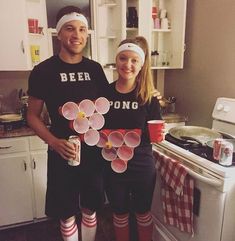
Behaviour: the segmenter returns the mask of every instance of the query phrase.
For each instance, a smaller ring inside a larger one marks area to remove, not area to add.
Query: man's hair
[[[75,6],[68,6],[61,8],[58,12],[56,16],[56,22],[57,24],[59,20],[65,15],[69,14],[73,12],[80,13],[82,13],[80,8]]]

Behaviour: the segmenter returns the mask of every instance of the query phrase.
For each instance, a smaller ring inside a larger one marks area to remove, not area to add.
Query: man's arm
[[[49,130],[43,122],[40,117],[43,108],[44,102],[43,100],[30,96],[29,97],[28,103],[27,118],[27,122],[29,126],[33,129],[38,136],[42,139],[54,150],[60,154],[63,158],[67,160],[71,158],[74,158],[76,154],[75,151],[73,144],[64,139],[60,139],[54,136]]]

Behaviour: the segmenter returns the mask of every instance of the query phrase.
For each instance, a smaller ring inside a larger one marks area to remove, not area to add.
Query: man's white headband
[[[64,15],[58,22],[56,26],[57,33],[59,33],[59,32],[64,24],[70,21],[77,20],[78,20],[84,23],[88,29],[88,22],[85,16],[81,14],[74,12],[72,12],[72,13]]]
[[[118,55],[120,52],[125,51],[132,51],[138,54],[140,57],[142,61],[142,64],[144,64],[145,60],[145,54],[141,47],[138,46],[138,45],[131,43],[125,43],[118,47],[116,55]]]

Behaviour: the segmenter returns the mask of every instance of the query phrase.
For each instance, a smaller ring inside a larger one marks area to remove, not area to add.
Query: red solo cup
[[[117,152],[115,148],[103,148],[101,152],[102,155],[104,159],[108,161],[112,161],[116,159],[117,157]]]
[[[164,140],[165,138],[165,133],[162,131],[159,131],[155,132],[155,133],[154,137],[153,137],[155,141],[150,141],[153,142],[157,142],[158,143]],[[151,140],[151,135],[150,138]]]
[[[148,121],[148,127],[150,139],[151,142],[160,142],[164,140],[164,135],[165,121],[163,120],[152,120]]]
[[[73,122],[73,128],[77,133],[82,134],[88,131],[89,127],[89,123],[87,118],[76,118]]]
[[[89,123],[91,127],[92,128],[96,130],[97,130],[101,129],[104,125],[105,124],[105,120],[103,116],[104,115],[102,115],[98,113],[94,113],[91,117],[90,115],[89,122]]]
[[[89,129],[84,135],[84,141],[87,145],[92,146],[94,146],[99,142],[100,136],[98,131],[93,129]]]
[[[111,167],[114,172],[118,173],[122,173],[126,171],[127,167],[127,161],[125,161],[121,159],[118,158],[116,159],[111,162]]]
[[[117,150],[117,154],[119,158],[125,161],[129,161],[133,156],[134,154],[134,149],[131,147],[124,145],[120,147]]]
[[[110,142],[111,143],[113,147],[119,147],[123,145],[124,141],[123,133],[121,131],[115,130],[117,131],[111,131],[111,132],[108,136],[108,142]]]
[[[90,117],[94,112],[95,111],[95,107],[94,103],[90,100],[89,99],[85,99],[81,101],[78,106],[79,106],[79,109],[80,111],[85,113],[86,117]]]
[[[104,132],[100,131],[99,133],[100,137],[98,142],[97,145],[97,146],[102,148],[107,146],[108,139],[108,135]]]
[[[117,129],[116,131],[120,132],[123,136],[123,138],[126,133],[126,129]]]
[[[133,130],[127,131],[124,137],[124,141],[127,146],[132,147],[136,147],[140,144],[141,140],[141,130],[135,129],[137,130]]]
[[[104,97],[98,97],[100,98],[96,99],[95,104],[95,108],[97,112],[101,114],[105,114],[109,111],[110,107],[110,103],[109,100]]]
[[[63,106],[59,108],[59,113],[68,120],[73,120],[77,118],[79,111],[78,105],[76,103],[72,102],[66,102]]]
[[[103,129],[99,132],[103,133],[107,136],[110,134],[112,130],[110,129]]]
[[[28,20],[28,27],[29,33],[38,33],[38,19],[34,19],[30,18]]]

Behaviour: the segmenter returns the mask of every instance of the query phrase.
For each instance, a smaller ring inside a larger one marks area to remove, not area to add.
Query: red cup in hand
[[[165,121],[163,120],[152,120],[148,121],[148,127],[150,139],[150,140],[153,144],[154,142],[158,143],[164,140],[165,138],[164,132],[165,126]]]

